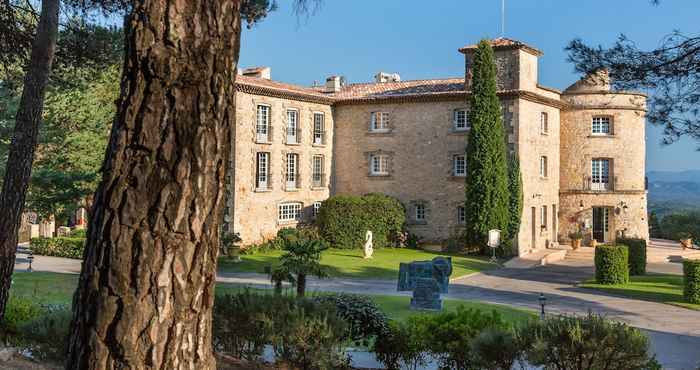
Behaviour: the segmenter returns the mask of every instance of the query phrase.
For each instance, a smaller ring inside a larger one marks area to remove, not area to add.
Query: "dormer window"
[[[389,125],[390,121],[390,116],[388,112],[371,112],[370,132],[387,132],[391,130]]]

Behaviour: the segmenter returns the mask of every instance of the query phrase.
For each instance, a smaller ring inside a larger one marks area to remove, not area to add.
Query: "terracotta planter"
[[[591,239],[590,245],[592,248],[596,248],[598,244],[597,240],[595,239]]]
[[[683,250],[692,248],[692,238],[687,238],[685,239],[681,239],[680,242],[683,249]]]
[[[576,250],[580,248],[581,246],[581,239],[571,239],[571,245],[573,250]]]

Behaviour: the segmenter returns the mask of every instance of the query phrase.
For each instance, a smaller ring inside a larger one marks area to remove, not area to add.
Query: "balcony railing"
[[[256,132],[255,141],[258,143],[267,143],[271,142],[272,134],[273,130],[271,125],[256,125]]]
[[[301,130],[299,129],[293,129],[287,128],[286,131],[287,138],[286,143],[289,144],[300,144],[301,142]]]
[[[615,176],[608,178],[607,181],[600,181],[594,182],[591,176],[584,176],[582,190],[587,191],[602,191],[600,192],[609,191],[614,191],[617,187],[618,178]]]
[[[286,189],[289,190],[295,190],[300,189],[301,186],[300,177],[299,173],[287,173],[285,177],[286,177]]]
[[[312,177],[312,187],[315,188],[322,188],[326,186],[326,183],[325,178],[326,178],[325,174],[321,173],[319,174],[313,174]]]

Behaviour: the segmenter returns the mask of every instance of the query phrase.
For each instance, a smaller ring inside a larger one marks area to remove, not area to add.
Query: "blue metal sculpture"
[[[416,261],[409,263],[400,263],[398,286],[398,291],[413,291],[413,296],[411,300],[411,308],[423,310],[442,310],[442,301],[440,298],[440,293],[448,293],[449,282],[449,278],[452,273],[452,266],[451,257],[437,257],[430,261]]]

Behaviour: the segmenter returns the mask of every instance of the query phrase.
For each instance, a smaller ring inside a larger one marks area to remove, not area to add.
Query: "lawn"
[[[630,283],[621,285],[601,285],[592,280],[585,282],[579,286],[594,289],[621,296],[637,299],[657,302],[679,306],[695,310],[700,310],[700,304],[693,304],[685,302],[683,296],[683,277],[678,275],[656,274],[650,274],[642,276],[630,276]]]
[[[363,259],[362,250],[330,249],[323,253],[321,263],[325,266],[332,277],[358,278],[365,279],[396,279],[398,275],[399,263],[420,260],[429,260],[435,257],[448,255],[452,256],[453,269],[452,278],[463,276],[476,272],[497,267],[494,263],[489,263],[485,257],[477,257],[447,254],[443,253],[403,248],[399,249],[393,248],[376,249],[372,259]],[[219,271],[229,273],[244,272],[265,273],[265,267],[276,263],[282,251],[275,250],[271,251],[241,256],[243,262],[235,263],[231,262],[224,257],[220,258],[218,266]]]
[[[43,304],[71,304],[73,293],[78,281],[78,274],[68,274],[41,272],[14,272],[13,283],[10,294],[16,296],[22,296]],[[503,305],[498,305],[469,301],[445,299],[443,302],[445,311],[454,311],[460,304],[468,308],[476,308],[484,310],[496,310],[508,321],[516,323],[523,322],[535,316],[534,312],[515,308]],[[414,311],[409,308],[410,296],[398,296],[374,295],[371,296],[382,310],[391,318],[397,320],[404,320],[410,316],[422,313],[432,313],[424,311]],[[217,284],[216,289],[217,294],[232,293],[239,291],[245,287],[232,284]],[[260,290],[267,292],[271,293],[271,290]]]

